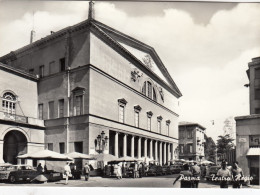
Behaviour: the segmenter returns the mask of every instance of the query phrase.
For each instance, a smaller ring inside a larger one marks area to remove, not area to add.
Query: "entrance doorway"
[[[12,164],[17,164],[17,156],[20,155],[27,153],[27,139],[24,134],[19,131],[15,130],[14,130],[7,133],[4,138],[3,157],[4,161]]]

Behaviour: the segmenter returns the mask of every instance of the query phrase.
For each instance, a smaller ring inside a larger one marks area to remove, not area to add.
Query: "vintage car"
[[[1,167],[0,172],[0,179],[3,180],[7,180],[12,183],[16,182],[17,181],[30,181],[35,178],[35,177],[40,174],[31,166],[29,165],[9,165],[11,166],[7,166]]]
[[[3,180],[8,181],[12,183],[14,183],[18,181],[25,181],[30,182],[35,179],[35,178],[41,174],[45,176],[48,180],[49,181],[58,181],[62,179],[62,174],[54,171],[50,170],[45,173],[40,173],[30,165],[10,165],[8,166],[1,166],[0,169],[0,180]]]
[[[162,166],[162,171],[163,175],[167,175],[171,174],[170,166],[166,165]]]
[[[153,175],[163,175],[163,173],[162,166],[155,165],[151,165],[153,166],[150,166],[147,172],[147,174],[148,176]]]
[[[218,170],[222,167],[220,166],[212,166],[210,167],[209,168],[209,169],[206,174],[205,178],[208,180],[212,181],[212,178],[215,177],[216,177]]]
[[[183,165],[171,165],[170,168],[171,173],[174,174],[180,173],[183,169]]]

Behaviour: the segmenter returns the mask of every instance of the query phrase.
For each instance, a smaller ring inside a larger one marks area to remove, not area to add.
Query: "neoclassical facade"
[[[30,73],[39,75],[38,86],[38,118],[45,121],[45,144],[48,149],[63,153],[76,151],[88,154],[94,154],[98,152],[96,142],[97,136],[104,132],[108,140],[103,152],[115,155],[116,157],[129,156],[156,160],[161,164],[167,163],[169,160],[177,157],[176,148],[178,144],[178,99],[182,94],[154,49],[146,44],[93,19],[91,13],[87,20],[73,26],[68,27],[1,57],[0,61],[13,67],[20,68]]]
[[[44,131],[45,129],[43,121],[38,119],[37,112],[38,99],[37,90],[37,78],[33,75],[27,73],[13,68],[7,65],[0,63],[0,99],[1,103],[0,110],[0,163],[7,162],[14,164],[17,164],[18,162],[17,156],[29,152],[33,152],[44,148]]]

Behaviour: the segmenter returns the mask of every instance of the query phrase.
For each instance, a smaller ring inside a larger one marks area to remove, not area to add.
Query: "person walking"
[[[139,174],[139,178],[142,178],[143,172],[142,174],[143,169],[143,165],[142,162],[141,162],[138,167]]]
[[[174,186],[176,182],[180,179],[181,179],[181,188],[192,188],[193,186],[192,176],[192,172],[189,170],[189,166],[188,164],[184,164],[183,167],[184,170],[180,172],[179,176],[177,177],[173,183]]]
[[[117,174],[116,172],[117,179],[122,179],[122,170],[120,165],[118,163],[117,168]]]
[[[85,163],[84,169],[84,173],[83,171],[85,177],[85,181],[88,181],[89,179],[90,172],[90,168],[88,164],[89,163]]]
[[[40,162],[37,167],[37,172],[41,174],[43,172],[43,168]]]
[[[68,181],[70,175],[71,177],[71,170],[69,164],[69,163],[68,161],[64,167],[65,181],[65,185],[68,185]]]
[[[191,172],[192,172],[194,178],[192,179],[194,179],[193,184],[194,186],[192,187],[197,188],[198,188],[199,183],[200,179],[201,171],[200,167],[197,165],[197,162],[194,162],[194,164],[191,168]]]
[[[243,173],[242,169],[238,166],[238,162],[236,161],[234,162],[233,163],[232,168],[231,172],[232,171],[233,184],[232,187],[235,188],[241,188],[242,182]]]
[[[226,161],[222,161],[221,165],[221,169],[218,170],[217,175],[219,178],[220,176],[220,188],[228,188],[228,181],[232,180],[231,179],[231,174],[229,170],[227,168],[227,163]]]

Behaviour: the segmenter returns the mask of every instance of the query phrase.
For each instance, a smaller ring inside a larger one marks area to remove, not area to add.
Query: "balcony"
[[[34,118],[18,115],[13,114],[5,112],[0,111],[0,118],[1,120],[12,121],[19,123],[28,124],[32,125],[41,126],[43,127],[44,126],[44,122],[45,121]]]

